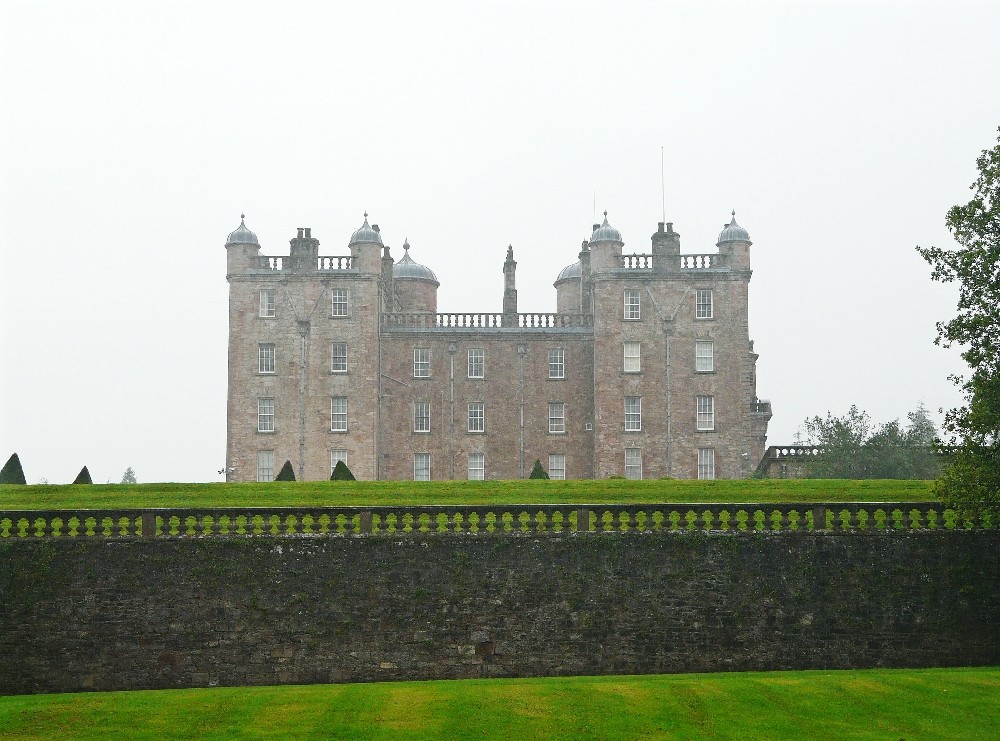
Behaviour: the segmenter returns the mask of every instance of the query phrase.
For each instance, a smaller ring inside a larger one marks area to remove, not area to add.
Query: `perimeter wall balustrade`
[[[161,538],[283,536],[517,535],[622,534],[636,533],[661,534],[727,533],[746,535],[762,534],[890,534],[904,532],[968,530],[990,528],[991,521],[965,517],[932,501],[897,503],[745,504],[534,505],[241,508],[176,508],[109,510],[32,510],[0,512],[0,539],[79,538]]]

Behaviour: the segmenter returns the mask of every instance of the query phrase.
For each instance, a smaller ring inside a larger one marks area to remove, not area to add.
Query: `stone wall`
[[[705,534],[566,535],[562,536],[233,538],[77,541],[58,538],[0,543],[0,655],[0,693],[449,678],[776,669],[982,665],[1000,663],[1000,536],[992,531],[883,535]]]

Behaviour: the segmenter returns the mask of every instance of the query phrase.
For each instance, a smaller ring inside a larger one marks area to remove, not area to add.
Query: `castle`
[[[749,234],[733,218],[720,234],[713,254],[682,254],[672,223],[658,223],[649,254],[623,254],[622,234],[608,223],[606,211],[574,261],[557,276],[555,313],[518,313],[513,248],[506,249],[502,313],[437,313],[437,276],[410,256],[407,242],[397,262],[368,217],[350,239],[348,256],[322,256],[310,228],[299,228],[287,256],[266,256],[244,220],[227,238],[227,279],[230,284],[227,425],[227,480],[270,481],[286,459],[292,462],[297,480],[328,479],[337,461],[344,460],[358,479],[525,479],[537,458],[552,478],[743,478],[752,474],[763,454],[771,407],[756,396],[756,355],[748,335]]]

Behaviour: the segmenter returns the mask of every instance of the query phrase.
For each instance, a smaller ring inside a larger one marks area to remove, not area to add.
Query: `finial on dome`
[[[410,246],[408,242],[408,237],[406,237],[405,239],[404,237],[404,242],[403,247],[404,251],[408,251],[410,248]]]
[[[735,211],[734,209],[731,213],[734,221],[735,219]]]
[[[608,212],[606,208],[603,213],[606,221],[607,217]]]
[[[241,213],[241,220],[242,222],[245,218],[245,213]]]
[[[366,209],[364,212],[364,217],[366,221],[367,219],[368,213]]]

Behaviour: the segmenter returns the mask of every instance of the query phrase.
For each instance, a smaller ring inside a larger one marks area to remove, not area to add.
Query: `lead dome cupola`
[[[417,279],[438,282],[435,274],[430,268],[415,261],[410,257],[409,252],[410,246],[407,239],[403,243],[404,255],[398,262],[393,265],[393,279]]]
[[[561,270],[555,282],[558,283],[565,280],[578,279],[582,277],[582,263],[579,261],[567,266]]]
[[[747,230],[742,227],[736,222],[735,213],[733,210],[731,222],[725,226],[719,236],[717,244],[721,244],[725,242],[740,241],[750,243],[750,239]]]
[[[593,233],[590,240],[591,244],[598,242],[609,241],[622,243],[621,233],[609,224],[607,217],[607,210],[604,213],[604,221]]]
[[[256,234],[249,230],[245,224],[245,214],[241,214],[241,221],[240,226],[228,235],[227,244],[248,244],[259,245]]]
[[[376,229],[369,225],[367,218],[367,212],[364,212],[364,224],[352,234],[349,244],[349,246],[357,244],[370,243],[384,245],[379,233]]]

